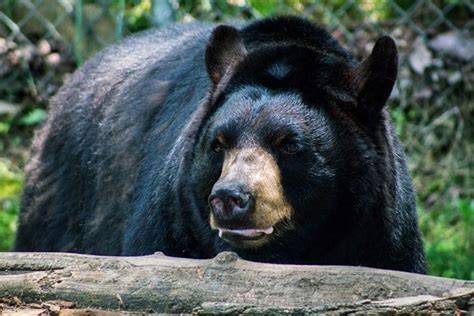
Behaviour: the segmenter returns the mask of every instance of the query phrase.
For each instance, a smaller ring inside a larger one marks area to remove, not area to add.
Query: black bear
[[[416,217],[414,193],[402,149],[392,127],[385,104],[396,79],[398,58],[396,46],[390,37],[382,37],[377,41],[370,56],[360,64],[321,26],[297,17],[276,17],[241,25],[191,24],[144,32],[106,49],[90,60],[72,76],[52,101],[49,118],[35,138],[29,162],[15,249],[19,251],[63,251],[110,255],[145,255],[160,251],[172,256],[209,258],[224,250],[232,250],[248,260],[279,263],[357,265],[424,273],[424,255]]]

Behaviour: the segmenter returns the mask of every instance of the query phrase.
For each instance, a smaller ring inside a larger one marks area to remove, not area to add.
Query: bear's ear
[[[373,117],[380,113],[392,91],[397,76],[398,64],[398,55],[396,45],[393,39],[388,36],[384,36],[378,39],[370,56],[352,70],[351,75],[356,90],[358,106],[362,111],[364,116]]]
[[[232,69],[244,58],[247,53],[242,39],[237,29],[227,25],[220,25],[214,29],[206,48],[205,55],[205,60],[208,73],[211,80],[216,86],[218,84],[226,72]]]

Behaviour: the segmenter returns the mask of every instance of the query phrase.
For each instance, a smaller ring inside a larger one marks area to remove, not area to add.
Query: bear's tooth
[[[264,229],[263,231],[265,234],[269,234],[268,235],[273,233],[273,226],[269,226],[269,227]]]

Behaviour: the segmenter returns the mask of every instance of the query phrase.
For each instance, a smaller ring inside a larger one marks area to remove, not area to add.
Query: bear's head
[[[304,38],[309,34],[287,41],[284,37],[272,42],[254,43],[248,42],[242,32],[230,26],[219,26],[214,30],[206,49],[206,65],[212,84],[209,110],[199,130],[194,153],[193,181],[199,205],[204,205],[210,227],[218,232],[220,237],[235,249],[259,249],[265,246],[280,243],[283,236],[293,233],[319,236],[319,232],[330,236],[344,232],[355,218],[363,216],[364,208],[370,208],[371,197],[376,205],[377,185],[383,180],[378,170],[382,149],[379,144],[386,113],[383,109],[395,81],[397,69],[397,52],[393,40],[385,36],[377,41],[370,58],[357,65],[350,54],[346,52],[327,34],[327,41],[317,44]],[[326,227],[336,219],[339,231],[326,232]],[[362,206],[358,197],[362,194],[366,195]]]

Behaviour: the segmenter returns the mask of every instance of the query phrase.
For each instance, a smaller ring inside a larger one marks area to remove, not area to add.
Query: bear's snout
[[[218,186],[215,186],[209,197],[209,204],[218,222],[231,222],[234,220],[243,220],[251,211],[254,204],[252,195],[244,190],[240,187],[229,185],[222,185]]]
[[[282,229],[275,226],[283,221],[287,221],[291,218],[292,208],[285,198],[281,184],[279,167],[272,155],[262,147],[251,146],[247,147],[243,146],[227,151],[225,155],[220,178],[215,183],[208,198],[208,202],[210,209],[210,227],[219,232],[219,237],[236,247],[243,248],[256,248],[274,240],[274,229]]]

